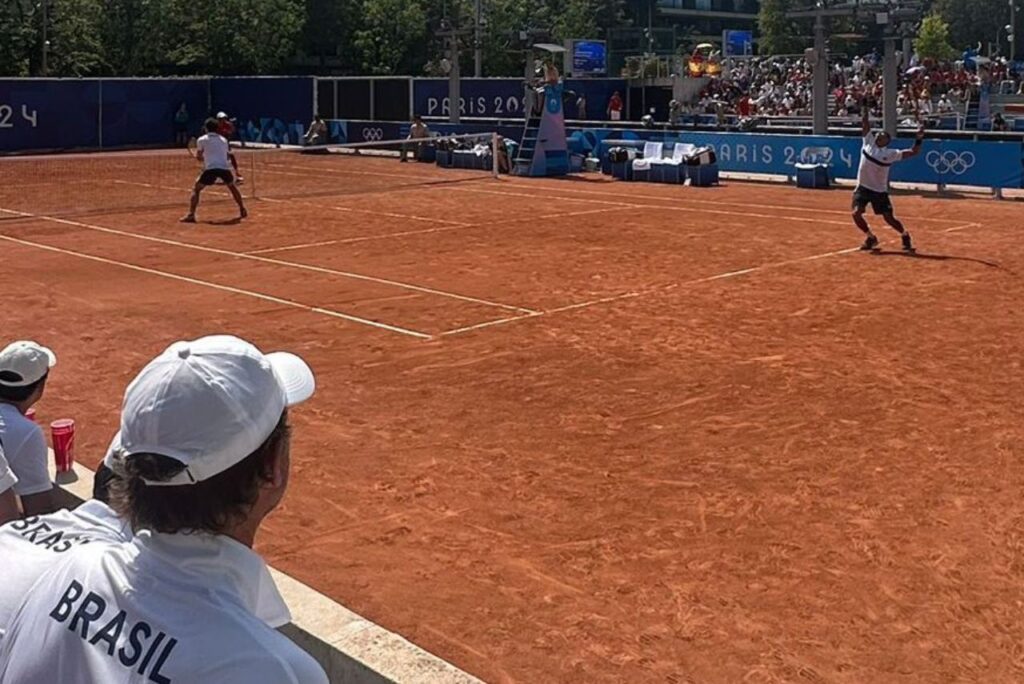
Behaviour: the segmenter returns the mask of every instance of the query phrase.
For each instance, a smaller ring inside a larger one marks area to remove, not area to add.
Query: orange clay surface
[[[862,240],[848,219],[849,193],[732,182],[708,189],[613,182],[593,176],[572,180],[501,179],[384,159],[258,157],[250,219],[237,226],[222,190],[205,197],[198,226],[178,224],[195,167],[158,154],[46,159],[22,173],[0,165],[0,266],[4,338],[34,338],[55,348],[59,358],[39,419],[76,418],[79,460],[95,467],[114,431],[123,387],[145,362],[173,340],[226,331],[307,357],[319,377],[318,395],[294,413],[293,476],[286,502],[266,523],[258,548],[275,566],[479,677],[496,682],[1018,682],[1024,679],[1024,429],[1021,412],[1024,311],[1024,214],[1014,202],[897,194],[894,203],[920,246],[917,259],[898,254],[895,237],[871,217],[886,248],[880,256],[849,251]]]

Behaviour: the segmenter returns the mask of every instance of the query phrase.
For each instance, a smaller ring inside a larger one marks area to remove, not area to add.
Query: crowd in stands
[[[736,64],[723,78],[711,79],[691,113],[747,116],[811,116],[813,77],[811,65],[802,58],[755,58]],[[996,59],[979,67],[970,59],[945,63],[921,62],[913,57],[907,70],[902,71],[898,105],[900,116],[917,117],[953,116],[963,112],[967,101],[976,97],[981,78],[990,79],[999,92],[1024,93],[1020,76],[1011,71],[1006,59]],[[861,108],[868,102],[874,116],[880,116],[883,86],[881,58],[877,51],[845,61],[834,60],[830,67],[829,80],[831,116],[859,116]]]
[[[302,358],[283,352],[266,354],[240,338],[221,335],[174,343],[142,369],[126,389],[121,404],[120,427],[95,478],[94,498],[71,510],[57,510],[47,469],[48,454],[42,429],[30,419],[56,363],[55,353],[35,342],[16,342],[0,352],[0,523],[0,682],[83,684],[114,682],[217,682],[221,684],[327,684],[327,674],[312,657],[275,629],[290,622],[290,615],[263,559],[251,549],[264,518],[279,505],[286,491],[290,461],[289,408],[307,400],[316,389],[313,374]]]

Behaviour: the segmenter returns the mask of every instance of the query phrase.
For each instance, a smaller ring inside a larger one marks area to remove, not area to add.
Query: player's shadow
[[[209,225],[218,226],[231,226],[240,225],[241,221],[240,217],[236,217],[231,219],[225,219],[211,220],[203,222]]]
[[[997,262],[971,257],[927,253],[921,252],[909,252],[890,250],[877,250],[871,253],[876,256],[891,256],[915,259],[937,261],[956,261],[974,263],[1001,270],[1005,270],[1003,266]]]

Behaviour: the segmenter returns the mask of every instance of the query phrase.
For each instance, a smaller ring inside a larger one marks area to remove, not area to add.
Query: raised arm
[[[902,152],[902,159],[908,159],[916,156],[921,153],[925,130],[923,122],[919,127],[916,135],[914,145],[910,150],[906,150]]]
[[[863,99],[861,106],[861,114],[862,136],[866,136],[871,132],[870,117],[870,107],[868,99],[866,95]]]

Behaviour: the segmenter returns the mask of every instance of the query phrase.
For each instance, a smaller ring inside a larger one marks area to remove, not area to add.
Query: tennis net
[[[281,200],[403,191],[429,186],[473,182],[496,175],[500,156],[493,153],[503,148],[496,133],[479,134],[315,146],[233,147],[232,152],[243,182],[238,187],[247,199]],[[138,211],[186,206],[189,193],[202,165],[184,149],[10,157],[0,157],[0,220],[39,216],[61,216]],[[455,168],[443,168],[433,162],[438,155],[449,161],[456,150],[463,161],[472,156],[472,163]],[[204,193],[204,205],[230,199],[222,187],[216,186]],[[397,164],[403,152],[412,163]]]

